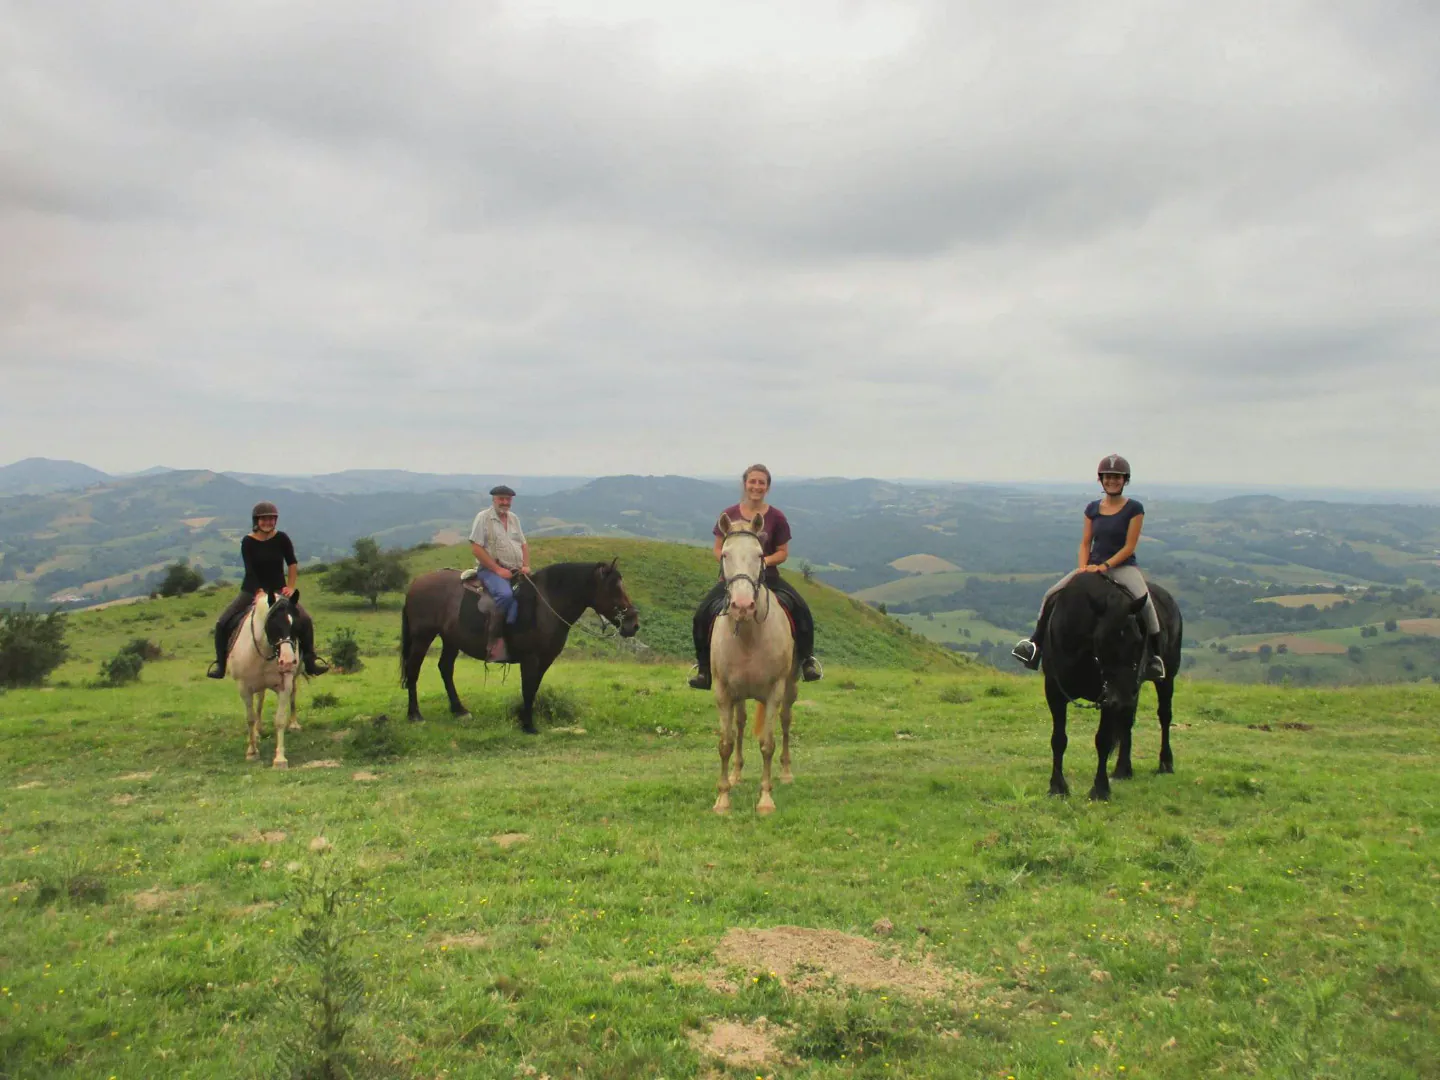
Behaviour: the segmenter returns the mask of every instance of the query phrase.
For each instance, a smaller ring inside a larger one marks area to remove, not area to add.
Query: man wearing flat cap
[[[496,603],[497,610],[489,629],[490,657],[498,663],[505,655],[502,625],[515,623],[518,613],[518,605],[513,594],[512,580],[520,573],[528,575],[530,571],[527,543],[518,518],[509,511],[516,492],[504,484],[491,488],[492,505],[483,510],[475,517],[469,537],[473,554],[477,561],[477,576]]]

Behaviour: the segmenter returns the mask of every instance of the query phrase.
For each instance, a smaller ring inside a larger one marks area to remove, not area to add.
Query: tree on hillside
[[[326,577],[327,587],[335,591],[360,596],[370,601],[372,608],[378,608],[378,598],[382,593],[403,590],[408,582],[409,576],[403,561],[401,552],[397,550],[381,551],[373,537],[362,537],[353,542],[354,554],[333,563]]]
[[[204,580],[200,572],[189,566],[184,558],[168,567],[158,591],[163,597],[175,597],[194,592],[203,585]]]
[[[1388,632],[1394,632],[1398,630],[1398,624],[1395,618],[1391,617],[1386,619],[1384,623],[1384,630]]]
[[[0,614],[0,687],[38,686],[66,657],[68,649],[64,642],[65,625],[64,616],[55,611],[44,617],[23,609]]]

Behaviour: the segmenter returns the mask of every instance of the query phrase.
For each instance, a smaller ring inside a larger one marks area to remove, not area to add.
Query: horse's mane
[[[565,562],[552,564],[535,572],[532,576],[539,585],[559,589],[588,589],[590,578],[598,567],[607,565],[602,559],[590,562]]]

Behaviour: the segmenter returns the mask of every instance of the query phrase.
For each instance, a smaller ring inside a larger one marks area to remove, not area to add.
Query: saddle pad
[[[478,568],[472,567],[471,568],[460,571],[460,580],[463,582],[470,582],[478,576]]]
[[[487,637],[490,615],[496,608],[492,597],[482,589],[472,591],[462,598],[460,608],[460,621],[463,632],[482,638]],[[470,601],[469,596],[476,596],[475,602]]]

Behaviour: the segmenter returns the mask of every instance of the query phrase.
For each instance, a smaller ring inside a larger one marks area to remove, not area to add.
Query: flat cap
[[[511,487],[501,484],[492,488],[489,493],[492,496],[508,496],[513,497],[517,494]]]

